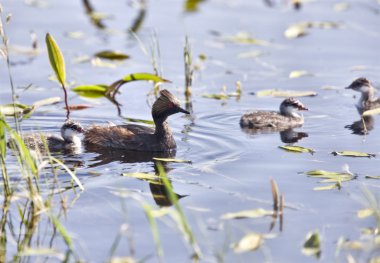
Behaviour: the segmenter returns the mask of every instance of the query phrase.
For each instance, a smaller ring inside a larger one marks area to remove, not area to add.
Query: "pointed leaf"
[[[53,37],[48,33],[47,33],[45,38],[48,51],[48,54],[51,66],[53,69],[60,83],[64,86],[65,84],[66,75],[65,70],[65,63],[64,58],[59,48],[59,47]]]
[[[5,121],[0,111],[0,156],[3,158],[5,158],[6,154],[6,128],[4,124]]]
[[[260,208],[259,209],[251,210],[247,210],[231,213],[227,213],[221,216],[222,219],[233,219],[252,218],[258,218],[267,216],[271,216],[275,213],[271,210],[267,210]]]
[[[93,55],[95,56],[95,57],[112,60],[124,60],[130,58],[130,56],[121,52],[117,51],[107,50],[99,52]]]
[[[79,95],[83,97],[90,98],[100,98],[105,96],[108,89],[108,85],[100,84],[96,84],[98,85],[82,85],[72,88],[72,91],[76,92]]]
[[[153,160],[161,161],[166,162],[184,163],[190,163],[191,165],[192,161],[188,160],[177,159],[173,158],[163,158],[153,157]]]
[[[145,124],[154,125],[154,121],[150,120],[140,119],[125,117],[123,118],[128,122],[144,123]]]
[[[365,157],[369,158],[377,156],[375,155],[377,154],[372,154],[368,153],[353,151],[343,151],[337,152],[335,151],[330,154],[333,154],[335,156],[339,155],[339,156],[356,157]]]
[[[321,175],[322,176],[338,176],[342,173],[333,172],[322,170],[312,170],[310,171],[309,171],[305,173],[306,175],[315,176]]]
[[[237,243],[232,245],[234,252],[239,253],[247,252],[249,251],[253,251],[257,249],[262,245],[263,241],[262,235],[255,233],[250,233],[245,236]]]
[[[302,153],[309,153],[313,154],[315,151],[313,149],[307,148],[300,146],[295,146],[288,145],[284,146],[280,146],[278,147],[287,151]]]
[[[171,81],[164,79],[156,75],[148,73],[132,73],[134,74],[130,74],[123,77],[122,79],[124,82],[139,81],[152,81],[156,83],[163,82],[171,82]]]

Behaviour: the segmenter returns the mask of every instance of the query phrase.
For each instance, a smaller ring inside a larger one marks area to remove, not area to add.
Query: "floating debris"
[[[304,243],[302,251],[303,254],[309,256],[314,256],[318,259],[320,258],[321,254],[321,240],[318,229],[316,231],[308,233],[306,237],[305,243]]]
[[[314,91],[300,91],[286,90],[272,89],[268,89],[266,90],[262,90],[252,93],[255,95],[259,97],[269,96],[278,97],[302,97],[317,96],[317,93]]]
[[[163,158],[153,157],[153,160],[167,162],[183,163],[190,163],[191,165],[192,161],[188,160],[177,159],[173,158]]]
[[[314,74],[309,72],[305,70],[297,70],[295,71],[291,71],[289,75],[290,80],[291,79],[298,78],[306,76],[313,76]]]
[[[221,216],[222,219],[234,219],[253,218],[259,218],[267,216],[272,216],[274,215],[274,211],[272,210],[267,210],[260,208],[258,209],[251,210],[247,210],[231,213],[227,213]]]
[[[257,250],[262,244],[263,243],[263,239],[262,235],[255,233],[250,233],[246,235],[237,243],[233,244],[232,243],[232,247],[235,253],[240,253]]]
[[[369,158],[377,156],[375,155],[377,154],[372,154],[363,152],[351,151],[343,151],[337,152],[335,151],[330,153],[333,154],[335,156],[339,155],[339,156],[356,157],[365,157]]]
[[[309,153],[313,154],[315,151],[313,149],[307,148],[300,146],[295,146],[288,145],[284,146],[280,146],[278,147],[287,151],[302,153]]]

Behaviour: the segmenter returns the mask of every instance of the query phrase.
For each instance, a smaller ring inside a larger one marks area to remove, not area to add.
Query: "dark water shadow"
[[[352,132],[352,134],[361,135],[365,135],[369,134],[374,128],[375,126],[375,121],[373,116],[363,116],[360,120],[356,121],[355,121],[351,124],[345,126],[345,128],[351,130]]]
[[[244,133],[251,135],[266,134],[279,132],[280,138],[283,143],[295,143],[303,139],[304,138],[309,136],[308,133],[302,132],[298,132],[291,128],[284,130],[280,130],[273,128],[264,128],[260,129],[246,128],[241,128]]]
[[[91,146],[86,146],[86,152],[99,153],[95,158],[90,161],[93,163],[88,166],[90,168],[108,164],[114,162],[126,163],[130,163],[153,162],[154,171],[155,171],[156,180],[144,180],[149,183],[149,187],[153,198],[155,202],[158,206],[169,206],[173,205],[173,204],[169,197],[169,194],[164,184],[158,168],[158,161],[154,160],[153,157],[160,158],[175,158],[176,154],[176,151],[164,152],[149,152],[127,151],[108,149],[102,149],[97,147]],[[166,162],[159,163],[163,168],[166,174],[167,173],[172,170]],[[182,195],[175,193],[178,199],[178,200],[188,195]]]

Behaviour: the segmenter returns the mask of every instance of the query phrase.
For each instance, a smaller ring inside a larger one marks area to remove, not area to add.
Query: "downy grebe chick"
[[[61,136],[56,135],[52,134],[39,134],[39,133],[27,135],[23,137],[24,142],[27,147],[31,149],[37,149],[37,148],[41,150],[45,149],[46,144],[48,148],[51,151],[68,150],[66,149],[81,148],[81,139],[78,135],[85,132],[84,128],[78,123],[71,120],[66,120],[61,128]]]
[[[158,99],[154,103],[152,107],[152,115],[155,125],[155,129],[149,127],[133,124],[113,126],[99,126],[95,125],[86,130],[84,140],[88,149],[98,147],[118,149],[138,151],[169,151],[176,148],[176,144],[166,118],[173,114],[181,112],[183,113],[190,114],[189,112],[181,108],[178,100],[167,90],[162,90]]]
[[[297,113],[296,110],[308,110],[301,102],[293,98],[287,98],[281,103],[279,112],[271,111],[257,111],[249,112],[243,115],[240,120],[240,125],[242,128],[259,129],[271,129],[279,131],[291,128],[300,126],[304,123],[304,119],[302,115]]]
[[[349,85],[346,89],[351,89],[355,91],[361,92],[361,97],[357,105],[357,107],[360,112],[372,109],[379,108],[380,106],[380,98],[376,98],[375,95],[375,89],[371,84],[369,80],[365,78],[358,78]]]

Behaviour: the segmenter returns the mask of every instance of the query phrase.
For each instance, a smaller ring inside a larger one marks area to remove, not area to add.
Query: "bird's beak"
[[[351,86],[347,86],[347,87],[344,88],[346,89],[352,89],[352,87]]]
[[[180,107],[178,107],[178,112],[181,112],[186,114],[190,114],[190,112]]]

